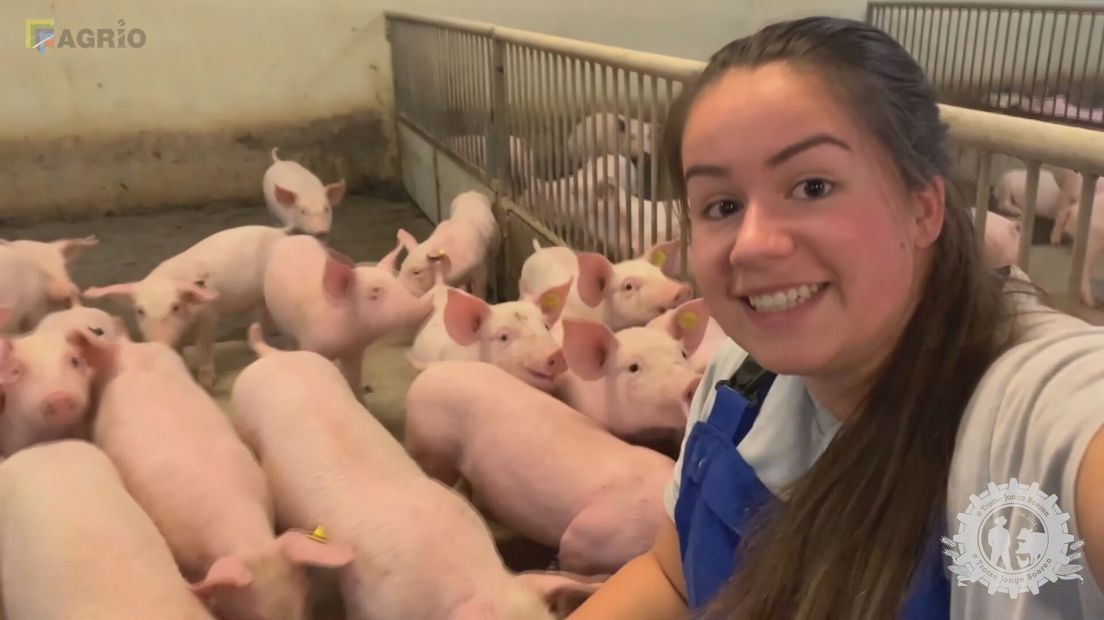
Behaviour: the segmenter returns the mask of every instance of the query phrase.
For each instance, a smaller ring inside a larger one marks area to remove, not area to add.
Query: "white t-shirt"
[[[948,483],[946,523],[951,537],[959,531],[958,514],[969,512],[972,496],[982,496],[990,482],[1000,485],[1014,477],[1026,486],[1036,481],[1043,495],[1057,494],[1057,508],[1070,516],[1067,527],[1076,540],[1081,540],[1075,517],[1076,475],[1089,440],[1104,424],[1104,327],[1095,327],[1068,315],[1045,311],[1020,316],[1025,333],[1019,342],[994,362],[983,377],[961,420]],[[837,420],[811,399],[800,377],[783,375],[776,377],[754,425],[737,449],[767,487],[774,493],[806,472],[822,453],[840,426]],[[1006,593],[990,594],[980,582],[957,586],[957,576],[947,569],[951,559],[944,554],[944,570],[951,584],[951,620],[1084,620],[1104,618],[1104,591],[1094,580],[1084,558],[1077,559],[1084,581],[1062,580],[1042,584],[1039,594],[1024,593],[1013,599]],[[687,433],[712,410],[716,382],[730,378],[748,354],[728,340],[707,368],[692,404]],[[681,477],[682,459],[681,453],[663,499],[672,521]],[[1012,562],[1018,545],[1015,530],[1011,534]]]

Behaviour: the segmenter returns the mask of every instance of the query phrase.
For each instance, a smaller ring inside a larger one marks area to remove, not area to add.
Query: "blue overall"
[[[694,424],[684,450],[679,493],[674,512],[689,606],[693,612],[705,606],[730,577],[738,561],[737,547],[750,519],[759,508],[774,500],[774,496],[739,453],[737,448],[752,426],[775,376],[748,358],[731,379],[717,383],[714,405],[708,418]],[[937,620],[949,618],[950,587],[943,570],[938,532],[942,528],[937,529],[925,549],[900,616],[902,620]]]

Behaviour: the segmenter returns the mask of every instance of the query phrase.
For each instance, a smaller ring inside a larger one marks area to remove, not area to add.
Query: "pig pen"
[[[72,280],[83,290],[89,287],[142,279],[157,263],[221,229],[254,224],[274,225],[263,203],[216,203],[192,208],[175,208],[90,217],[8,223],[0,227],[0,238],[46,240],[94,235],[100,240],[69,267]],[[357,262],[376,261],[396,246],[395,230],[404,228],[420,239],[427,237],[434,226],[402,193],[372,195],[350,195],[335,211],[333,230],[327,243]],[[367,351],[364,368],[364,384],[373,386],[365,396],[366,408],[394,435],[402,441],[407,388],[417,373],[404,354],[415,333],[400,333],[372,345]],[[219,322],[216,350],[218,381],[214,396],[221,407],[229,410],[231,388],[240,371],[256,358],[245,340],[249,318],[228,318]],[[487,518],[504,558],[514,571],[547,568],[555,552],[513,534]],[[125,302],[104,299],[82,301],[124,319],[133,339],[141,339],[132,311]],[[329,612],[320,613],[319,620],[342,619],[336,590],[329,589],[330,595],[318,603]],[[189,364],[195,364],[195,348],[188,344],[182,351]],[[287,343],[278,336],[267,337],[274,346],[285,347]]]

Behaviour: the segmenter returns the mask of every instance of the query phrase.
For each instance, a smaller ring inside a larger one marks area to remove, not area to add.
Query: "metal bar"
[[[582,240],[580,221],[581,212],[580,205],[579,185],[572,162],[573,156],[569,149],[565,148],[564,153],[563,169],[566,175],[570,207],[571,228],[569,238],[569,242],[576,247],[580,247]],[[581,68],[578,59],[564,57],[568,67],[568,83],[567,90],[569,102],[566,119],[566,128],[567,136],[571,136],[578,121],[580,105],[580,86]]]
[[[674,83],[671,81],[667,81],[666,96],[664,104],[665,110],[669,111],[672,104],[675,98],[674,89]],[[672,212],[670,207],[675,203],[668,201],[668,207],[666,210],[667,237],[669,238],[674,230],[673,225]],[[686,258],[684,253],[683,260],[683,265],[686,264]],[[682,171],[672,171],[676,174],[680,174]],[[668,181],[664,180],[665,186]]]
[[[657,204],[659,199],[657,183],[659,179],[659,172],[657,167],[660,163],[659,140],[658,132],[652,132],[652,151],[653,157],[648,159],[648,172],[650,188],[650,194],[653,205]],[[651,117],[657,122],[660,117],[658,104],[659,94],[659,83],[657,77],[649,75],[651,102]],[[658,231],[658,211],[653,207],[651,215],[652,230],[651,237],[651,244],[655,244]],[[667,125],[665,118],[665,126]]]
[[[948,48],[945,53],[943,71],[945,80],[949,79],[950,88],[956,91],[960,85],[955,83],[955,70],[958,64],[958,54],[960,38],[959,33],[961,26],[961,17],[963,13],[958,11],[952,12],[948,21],[951,25],[951,30],[948,34]],[[947,63],[948,57],[949,57],[951,62]]]
[[[1027,178],[1025,198],[1026,202],[1021,221],[1020,245],[1017,264],[1023,271],[1028,272],[1031,245],[1035,220],[1040,170],[1040,161],[1027,161]]]
[[[1097,75],[1104,75],[1104,36],[1099,41],[1100,45],[1097,62]],[[1101,93],[1104,88],[1104,80],[1097,80],[1096,87],[1094,90],[1094,100],[1104,106],[1104,101],[1101,100]],[[1104,34],[1104,28],[1102,28],[1102,34]]]
[[[538,178],[537,161],[538,154],[536,149],[538,145],[535,139],[535,93],[534,66],[533,56],[536,51],[528,47],[519,47],[522,58],[522,69],[519,73],[525,76],[524,95],[524,136],[529,146],[533,151],[533,157],[529,159],[526,165],[527,171],[526,175],[527,181],[529,206],[535,213],[539,213],[539,195],[542,190],[539,184],[543,181]]]
[[[936,13],[934,9],[928,8],[924,8],[927,15],[925,22],[926,27],[924,38],[924,60],[922,63],[923,70],[927,73],[931,65],[931,61],[935,44],[932,38],[932,31],[934,24]],[[938,37],[938,32],[935,33]]]
[[[1003,8],[1012,8],[1026,10],[1043,10],[1074,11],[1080,9],[1092,8],[1090,4],[1060,4],[1030,3],[1010,5],[1007,1],[980,1],[978,2],[924,2],[925,5],[937,8],[952,9],[964,9],[980,7]],[[877,7],[911,6],[917,4],[914,0],[910,2],[870,2],[869,5]]]
[[[632,131],[631,119],[621,119],[621,71],[616,68],[612,68],[612,80],[613,98],[612,105],[614,117],[618,121],[627,120],[625,132],[616,132],[614,138],[615,142],[614,151],[618,156],[625,153],[624,137]],[[621,235],[621,189],[620,166],[615,162],[614,169],[612,175],[616,189],[614,198],[613,221],[613,232],[614,256],[618,262],[622,258]],[[608,190],[607,192],[607,202],[609,202]],[[605,174],[609,175],[608,167]]]
[[[1048,87],[1052,69],[1052,64],[1054,47],[1056,39],[1057,26],[1059,14],[1052,12],[1052,27],[1050,39],[1050,44],[1047,50],[1046,72],[1045,72],[1042,86],[1044,99],[1047,96]],[[1051,116],[1056,116],[1057,110],[1056,108],[1051,111]]]
[[[1104,132],[1094,130],[1024,118],[1013,117],[939,104],[941,118],[951,126],[954,140],[961,144],[987,151],[1003,153],[1017,158],[1044,161],[1052,165],[1095,174],[1104,174]]]
[[[1034,82],[1029,82],[1027,78],[1028,74],[1028,60],[1031,48],[1032,34],[1034,30],[1034,22],[1035,12],[1031,10],[1028,14],[1027,39],[1024,43],[1025,47],[1025,52],[1023,56],[1024,64],[1024,68],[1020,85],[1021,96],[1028,96],[1028,106],[1025,108],[1034,111],[1035,100],[1034,93]],[[1026,89],[1030,83],[1031,89],[1030,94]],[[1037,56],[1035,61],[1038,62]]]
[[[1009,12],[1005,30],[1002,31],[1000,27],[1000,18],[1003,13],[1002,11],[996,11],[996,26],[995,31],[998,37],[994,42],[999,41],[999,33],[1004,32],[1005,44],[1005,51],[1001,59],[1000,78],[996,77],[997,73],[996,64],[996,44],[994,46],[990,68],[990,75],[986,90],[988,94],[993,93],[993,83],[996,78],[999,93],[1004,91],[1004,77],[1006,70],[1006,62],[1008,58],[1008,46],[1011,40],[1010,32],[1012,12]]]
[[[972,42],[972,44],[968,49],[964,49],[962,68],[962,74],[964,83],[967,79],[969,86],[965,89],[972,97],[976,96],[975,84],[980,84],[980,72],[975,72],[976,63],[978,54],[979,39],[977,35],[982,18],[982,12],[979,10],[972,10],[967,13],[967,30],[972,20],[974,28],[971,36],[967,37],[967,41]],[[969,62],[966,61],[966,55],[969,51]],[[976,18],[971,20],[971,17]]]
[[[643,247],[646,227],[644,223],[645,213],[644,171],[643,162],[652,160],[652,156],[646,157],[642,156],[632,168],[636,185],[635,195],[639,197],[638,203],[640,206],[636,221],[639,223],[639,231],[637,247]],[[647,134],[653,137],[656,133],[657,123],[655,117],[647,117],[644,105],[645,94],[644,83],[644,73],[637,73],[637,116],[640,120],[642,133],[641,138],[641,148],[644,152],[654,156],[655,152],[650,143],[646,145],[643,142],[644,119],[647,118],[652,130]]]
[[[1073,94],[1074,86],[1074,77],[1077,61],[1077,54],[1080,44],[1080,37],[1083,17],[1085,13],[1077,12],[1077,23],[1075,28],[1074,43],[1069,66],[1069,78],[1066,91],[1069,103],[1077,102],[1077,105],[1081,105],[1080,100],[1075,99]],[[1064,34],[1068,39],[1068,27],[1072,17],[1068,15],[1066,32]],[[1065,45],[1063,43],[1063,54],[1060,61],[1061,66],[1064,60]],[[1067,119],[1069,117],[1067,108]]]
[[[1081,292],[1081,284],[1085,270],[1091,270],[1092,265],[1086,265],[1087,253],[1087,242],[1092,216],[1093,203],[1095,194],[1095,186],[1098,178],[1097,174],[1084,174],[1077,216],[1077,223],[1074,238],[1072,261],[1068,294],[1071,300],[1076,302]]]
[[[600,103],[599,84],[599,64],[590,62],[591,76],[590,104],[587,109],[588,113],[584,132],[587,138],[581,159],[586,163],[590,151],[596,150],[598,133],[597,129],[600,118],[597,114]],[[597,169],[592,166],[584,169],[589,171],[590,178],[586,188],[586,202],[588,214],[592,215],[594,227],[591,231],[591,251],[597,250],[601,243],[600,214],[596,203]]]
[[[496,34],[505,40],[518,42],[542,48],[550,52],[594,61],[604,65],[615,66],[628,70],[645,71],[658,75],[684,80],[694,79],[704,68],[707,63],[585,42],[554,36],[535,33],[509,28],[496,28]]]
[[[610,129],[608,119],[610,95],[609,84],[609,76],[610,66],[600,65],[601,69],[600,78],[599,104],[601,133],[601,144],[598,152],[604,154],[609,152],[609,137]],[[609,201],[604,199],[601,203],[601,231],[600,236],[604,252],[609,255]],[[598,167],[594,165],[595,175],[595,190],[597,194],[597,175]]]
[[[508,76],[506,69],[505,44],[501,40],[493,39],[489,41],[491,48],[489,77],[491,82],[490,124],[488,130],[488,166],[491,178],[499,183],[499,191],[508,188],[508,195],[514,195],[511,180],[512,173],[510,135],[510,123],[508,97]]]

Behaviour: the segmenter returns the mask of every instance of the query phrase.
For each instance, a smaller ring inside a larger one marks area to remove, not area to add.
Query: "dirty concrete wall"
[[[684,0],[675,12],[670,3],[657,0],[565,0],[556,4],[526,0],[489,0],[461,3],[438,0],[379,1],[351,0],[236,0],[166,3],[125,0],[6,0],[0,4],[0,20],[6,35],[0,39],[0,66],[5,70],[5,96],[0,99],[0,185],[0,217],[40,217],[228,201],[261,202],[260,179],[273,146],[316,171],[325,182],[344,177],[355,191],[397,182],[398,160],[393,122],[389,48],[385,38],[382,10],[391,9],[475,19],[592,41],[702,60],[724,43],[774,20],[816,13],[863,18],[866,3],[859,0],[795,0],[791,2]],[[24,28],[28,19],[53,19],[56,36],[68,30],[74,45],[37,52],[26,48]],[[80,32],[85,29],[144,33],[142,47],[110,47],[94,33],[92,48]]]
[[[344,177],[353,189],[393,181],[397,170],[391,117],[389,59],[379,4],[339,0],[304,2],[289,0],[159,3],[130,0],[7,0],[0,4],[0,19],[6,34],[0,41],[0,66],[4,68],[5,96],[0,99],[0,187],[0,217],[38,217],[229,201],[262,202],[261,179],[272,146],[281,146],[281,157],[293,158],[310,167],[326,182]],[[55,44],[41,53],[25,48],[25,20],[54,18]],[[90,42],[81,29],[123,30],[132,43],[140,40],[130,32],[141,29],[145,39],[142,47],[110,47],[96,34]],[[71,33],[73,46],[61,46],[65,29]]]

